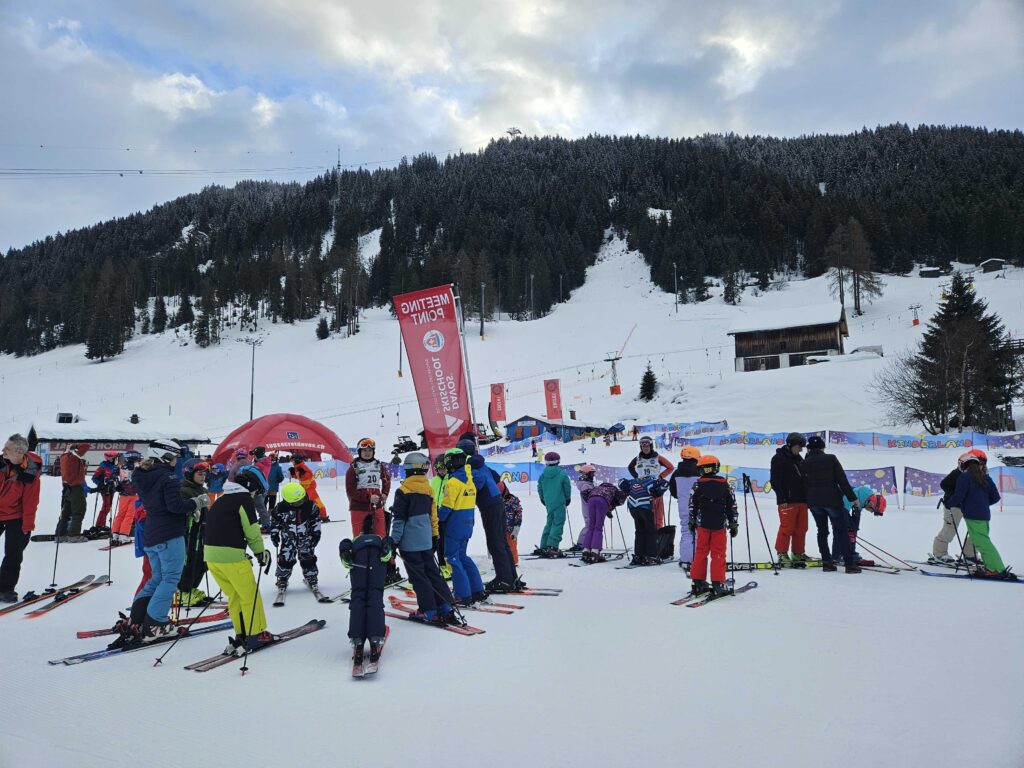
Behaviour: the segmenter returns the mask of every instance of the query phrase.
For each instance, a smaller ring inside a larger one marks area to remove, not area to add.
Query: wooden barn
[[[843,338],[849,335],[844,308],[838,302],[748,314],[734,324],[727,333],[735,338],[735,369],[739,372],[776,369],[806,364],[808,356],[843,354]]]
[[[982,262],[979,266],[983,273],[987,273],[1000,271],[1005,268],[1005,259],[991,258]]]

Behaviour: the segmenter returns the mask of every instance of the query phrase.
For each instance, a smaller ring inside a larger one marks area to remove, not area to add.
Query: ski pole
[[[746,535],[748,554],[748,562],[753,564],[751,549],[749,519],[747,499],[746,489],[744,484],[744,512]]]
[[[153,667],[158,666],[162,663],[163,659],[184,635],[188,634],[191,626],[198,622],[203,614],[222,593],[219,590],[214,599],[205,605],[196,617],[188,622],[184,632],[181,632],[175,639],[155,661]]]
[[[256,607],[260,599],[260,580],[264,572],[269,574],[270,566],[269,562],[265,568],[259,568],[256,583],[256,589],[254,594],[253,605],[250,617],[249,628],[253,626]],[[246,648],[241,669],[242,676],[248,671],[247,662],[249,651],[248,634],[243,625],[243,633],[246,640]]]
[[[99,496],[94,497],[94,515],[92,527],[95,528],[96,524],[98,510],[97,509],[99,500]],[[97,489],[96,493],[100,493],[99,489]]]
[[[759,506],[752,488],[749,476],[743,473],[744,492],[745,496],[749,492],[755,508],[769,553],[773,567],[774,575],[778,575],[779,571],[774,557],[774,553],[768,539],[762,516],[759,510]]]
[[[890,553],[878,546],[861,538],[860,541],[866,545],[871,547],[881,552],[891,558],[897,561],[910,570],[917,570],[916,567],[899,558],[891,553]],[[957,533],[959,538],[958,531]]]
[[[732,532],[730,530],[729,535],[729,541],[731,581],[732,585],[729,590],[730,594],[735,594],[735,585],[736,581],[735,576],[736,572],[734,558],[734,549]]]
[[[961,549],[961,560],[965,565],[965,569],[969,576],[969,578],[973,580],[973,574],[970,568],[966,567],[966,558],[964,541],[961,538],[959,532],[959,527],[955,518],[953,520],[955,533]],[[959,564],[956,564],[955,568],[955,572],[959,572]]]
[[[626,541],[621,524],[621,521],[619,517],[616,508],[615,513],[615,518],[619,528],[624,550],[624,557],[628,559],[629,553],[629,548]]]

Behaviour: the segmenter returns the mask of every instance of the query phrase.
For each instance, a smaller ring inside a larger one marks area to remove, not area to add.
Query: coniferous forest
[[[677,276],[682,301],[703,301],[708,277],[721,277],[728,286],[750,278],[763,286],[791,274],[820,275],[830,267],[838,234],[859,226],[877,272],[906,273],[917,263],[944,266],[953,261],[976,263],[993,256],[1024,265],[1024,134],[1016,131],[894,125],[843,136],[811,136],[792,139],[711,135],[683,140],[638,137],[522,138],[494,140],[481,152],[440,159],[425,154],[388,169],[332,171],[305,184],[245,181],[230,189],[214,185],[141,213],[62,234],[7,253],[0,261],[0,352],[30,355],[63,345],[85,343],[88,357],[101,360],[118,354],[132,334],[178,329],[202,346],[218,343],[221,328],[325,317],[330,330],[350,329],[358,307],[386,304],[394,294],[444,282],[460,285],[468,313],[479,313],[481,283],[485,283],[485,315],[495,310],[525,318],[532,309],[541,315],[582,282],[608,227],[615,227],[643,252],[656,284],[671,292]],[[368,265],[359,260],[357,237],[380,228],[380,256]]]

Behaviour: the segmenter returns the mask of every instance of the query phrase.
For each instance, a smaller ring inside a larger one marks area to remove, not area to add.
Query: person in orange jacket
[[[39,498],[42,461],[40,457],[28,450],[28,441],[19,434],[13,434],[5,441],[0,459],[0,532],[4,537],[4,553],[0,569],[0,602],[9,603],[17,602],[18,596],[15,590],[19,578],[23,554],[35,527],[35,521]]]
[[[305,462],[305,457],[300,454],[292,453],[292,465],[289,469],[289,475],[300,483],[305,491],[307,497],[315,503],[320,511],[321,521],[329,521],[325,503],[318,494],[315,475]]]

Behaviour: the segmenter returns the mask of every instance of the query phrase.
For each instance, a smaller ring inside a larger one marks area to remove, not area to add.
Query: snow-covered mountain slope
[[[141,570],[129,547],[110,553],[113,582],[41,618],[0,617],[6,715],[0,719],[0,766],[233,766],[422,764],[576,766],[655,764],[803,766],[1018,766],[1024,751],[1024,674],[1017,641],[1024,629],[1021,586],[875,573],[739,572],[737,582],[759,581],[753,592],[696,611],[668,604],[687,590],[689,581],[675,565],[619,571],[610,564],[577,569],[562,561],[522,561],[522,572],[529,585],[565,588],[561,597],[506,598],[527,607],[515,615],[465,614],[485,635],[468,638],[396,621],[376,680],[349,679],[346,606],[316,604],[294,574],[287,606],[272,609],[270,579],[261,580],[272,630],[284,630],[319,616],[329,621],[324,631],[254,656],[244,679],[234,667],[197,675],[180,667],[221,650],[224,635],[182,641],[157,669],[148,651],[74,667],[49,667],[45,660],[102,647],[102,639],[76,640],[74,631],[109,625],[129,604]],[[805,281],[731,307],[720,300],[674,308],[672,298],[652,286],[639,256],[613,239],[572,299],[538,321],[488,323],[486,341],[466,325],[479,412],[489,382],[507,382],[511,416],[542,411],[542,378],[561,377],[564,401],[580,418],[606,421],[728,419],[732,428],[764,431],[881,426],[865,385],[884,362],[870,359],[751,374],[734,374],[728,327],[745,312],[815,305],[828,299],[824,280]],[[123,357],[99,365],[85,360],[79,347],[26,359],[0,358],[5,429],[25,431],[33,419],[51,421],[56,411],[180,418],[218,438],[248,418],[249,348],[230,339],[210,350],[179,346],[172,335],[134,338]],[[313,322],[270,328],[256,358],[256,412],[295,411],[323,420],[350,442],[367,433],[382,443],[419,427],[411,379],[398,377],[398,329],[385,310],[366,312],[360,335],[316,342]],[[847,348],[882,343],[888,355],[919,338],[908,306],[919,303],[928,318],[940,297],[937,281],[888,277],[887,295],[852,323]],[[923,559],[941,522],[933,508],[890,509],[883,518],[865,518],[861,534],[902,559]],[[741,527],[735,558],[763,560],[779,524],[775,508],[762,497],[740,501]],[[848,468],[908,463],[937,471],[953,465],[955,451],[879,451],[849,448],[837,451]],[[978,290],[1019,336],[1022,327],[1022,272],[977,277]],[[326,526],[318,550],[323,591],[335,595],[348,587],[336,546],[350,532],[348,520]],[[90,543],[61,546],[56,581],[107,572],[109,554]],[[1024,565],[1024,512],[995,511],[992,534],[1007,563]],[[26,551],[19,591],[42,588],[51,582],[55,546],[33,542]],[[563,445],[563,457],[622,466],[635,453],[636,443]],[[517,484],[525,510],[519,550],[526,554],[539,540],[545,513],[532,487]],[[52,531],[59,510],[60,480],[45,477],[37,529]],[[767,467],[771,449],[727,448],[717,451],[725,463]],[[633,399],[648,360],[662,382],[662,394],[650,405]],[[326,480],[319,486],[333,518],[348,518],[343,488]],[[628,339],[619,371],[625,395],[612,399],[606,358]],[[485,542],[478,527],[469,552],[486,566]],[[582,523],[576,496],[563,546]],[[617,521],[608,522],[609,546],[622,546]],[[618,520],[631,546],[632,520],[621,509]],[[813,522],[806,549],[816,552]]]

